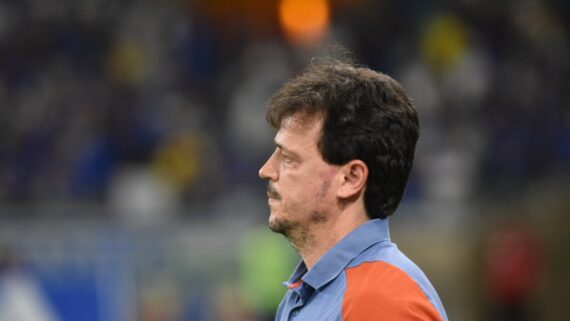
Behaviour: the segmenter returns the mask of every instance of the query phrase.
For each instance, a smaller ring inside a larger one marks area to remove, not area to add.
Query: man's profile
[[[287,283],[288,290],[277,311],[276,320],[342,320],[346,321],[367,320],[447,320],[444,309],[436,292],[423,272],[390,242],[387,218],[394,213],[402,197],[412,165],[419,132],[419,120],[411,101],[399,83],[387,76],[369,69],[334,60],[315,62],[300,76],[288,82],[270,99],[266,116],[268,121],[277,131],[275,138],[276,149],[259,171],[260,177],[268,181],[267,195],[270,211],[269,226],[273,231],[283,234],[303,258]]]

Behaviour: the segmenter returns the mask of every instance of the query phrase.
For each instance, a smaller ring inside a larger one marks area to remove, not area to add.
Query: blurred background
[[[426,272],[439,292],[451,320],[561,320],[566,317],[570,282],[570,86],[570,0],[458,0],[454,1],[338,0],[0,0],[0,321],[87,321],[270,320],[285,289],[280,283],[287,279],[298,259],[284,238],[266,230],[267,210],[263,183],[257,177],[257,170],[272,151],[273,132],[265,122],[264,106],[273,92],[317,57],[327,54],[327,44],[339,44],[353,51],[361,64],[389,74],[404,84],[422,119],[422,129],[415,164],[404,201],[391,220],[392,238]]]

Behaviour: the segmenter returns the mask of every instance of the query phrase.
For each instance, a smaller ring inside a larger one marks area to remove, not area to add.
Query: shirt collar
[[[323,256],[319,260],[308,272],[305,264],[302,260],[289,280],[283,284],[290,287],[299,284],[299,279],[315,289],[319,290],[339,275],[349,263],[353,259],[365,250],[375,244],[386,241],[390,241],[389,230],[389,219],[374,219],[362,224],[337,243]]]
[[[307,273],[307,268],[304,262],[304,261],[301,260],[298,264],[288,281],[287,281],[282,284],[290,289],[293,289],[298,287],[301,285],[302,281],[302,276]]]

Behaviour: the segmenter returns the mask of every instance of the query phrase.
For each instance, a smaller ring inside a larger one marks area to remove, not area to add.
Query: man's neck
[[[305,264],[309,270],[317,263],[319,259],[337,243],[359,226],[369,220],[368,219],[363,209],[357,212],[347,213],[348,212],[342,213],[321,224],[313,225],[314,228],[307,231],[311,240],[304,246],[296,247]]]

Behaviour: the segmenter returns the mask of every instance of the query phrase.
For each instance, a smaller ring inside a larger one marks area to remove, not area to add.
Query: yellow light
[[[317,43],[325,36],[329,26],[330,12],[327,0],[281,0],[279,8],[279,17],[281,25],[289,41],[296,45],[308,45]]]

